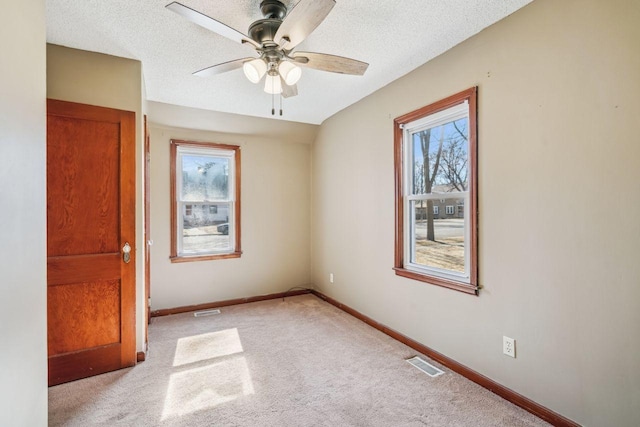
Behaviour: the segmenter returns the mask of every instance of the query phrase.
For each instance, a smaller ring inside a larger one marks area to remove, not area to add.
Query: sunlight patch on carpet
[[[243,348],[240,339],[237,328],[234,328],[221,331],[181,338],[178,340],[173,363],[174,367],[234,354],[243,352]]]
[[[237,399],[241,397],[254,394],[254,389],[248,366],[244,355],[223,362],[171,374],[161,420],[173,417],[182,416],[211,408]]]

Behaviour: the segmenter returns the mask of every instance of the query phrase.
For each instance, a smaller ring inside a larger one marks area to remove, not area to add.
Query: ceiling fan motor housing
[[[263,0],[260,5],[264,18],[256,21],[250,25],[248,32],[250,37],[255,41],[263,45],[266,43],[275,43],[274,40],[276,33],[286,15],[287,10],[285,5],[281,2],[277,0]]]
[[[277,19],[271,19],[267,18],[256,21],[249,27],[248,35],[255,41],[263,45],[266,43],[271,43],[275,44],[274,40],[276,33],[282,22],[281,20]]]
[[[286,6],[279,0],[263,0],[260,5],[261,10],[265,18],[276,19],[282,20],[285,17],[287,10]]]

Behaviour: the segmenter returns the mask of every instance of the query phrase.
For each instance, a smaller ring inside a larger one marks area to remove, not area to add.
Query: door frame
[[[150,301],[151,295],[150,276],[151,272],[150,259],[150,254],[152,242],[151,238],[150,217],[150,195],[151,191],[150,184],[150,136],[148,126],[147,116],[145,113],[144,118],[144,200],[144,235],[145,257],[144,275],[145,285],[145,295],[144,304],[146,321],[144,325],[145,331],[145,345],[144,354],[138,357],[138,361],[145,360],[148,347],[148,327],[151,321],[151,312]]]

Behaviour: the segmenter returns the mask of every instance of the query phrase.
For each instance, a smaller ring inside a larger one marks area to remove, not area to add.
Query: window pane
[[[229,200],[229,168],[230,158],[186,154],[182,156],[182,177],[181,200],[190,201]]]
[[[216,204],[200,204],[184,205],[182,245],[182,249],[184,253],[196,253],[217,251],[230,249],[231,244],[230,235],[230,205],[225,203],[218,203]],[[190,207],[190,213],[188,216],[189,208]]]
[[[411,134],[412,142],[411,146],[413,163],[412,174],[413,194],[421,194],[455,192],[467,191],[468,185],[468,119],[466,117]]]
[[[411,249],[412,263],[428,267],[433,267],[465,274],[465,240],[464,199],[460,198],[449,198],[451,199],[412,201],[410,210],[412,217],[411,225],[414,236]],[[446,208],[460,206],[462,210]]]

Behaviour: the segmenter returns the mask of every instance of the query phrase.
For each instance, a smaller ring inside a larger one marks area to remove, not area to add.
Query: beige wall
[[[141,352],[144,348],[144,326],[146,320],[144,314],[144,269],[143,188],[143,88],[141,63],[138,61],[48,44],[47,49],[47,98],[56,99],[136,112],[136,254],[136,322],[137,350]]]
[[[638,259],[640,236],[640,143],[636,126],[640,112],[640,4],[636,1],[568,1],[538,0],[409,74],[324,122],[312,150],[312,239],[313,281],[323,292],[577,422],[592,426],[636,426],[640,417],[640,265]],[[392,270],[394,245],[393,118],[475,85],[479,86],[479,259],[481,294],[475,297],[396,276]],[[517,339],[517,359],[501,355],[502,335]],[[335,273],[335,284],[328,283],[329,272]]]
[[[46,124],[45,84],[46,80],[45,25],[45,1],[39,0],[27,2],[4,2],[0,16],[0,199],[1,207],[0,212],[0,270],[2,274],[0,287],[0,426],[47,426],[46,265]]]
[[[281,292],[297,286],[308,286],[310,282],[310,143],[315,135],[317,126],[278,122],[248,117],[243,118],[243,126],[236,129],[273,137],[235,133],[222,133],[204,130],[189,130],[161,125],[154,121],[170,117],[174,124],[202,116],[197,122],[188,122],[194,127],[215,126],[220,114],[150,102],[151,136],[151,235],[154,242],[151,251],[151,290],[153,310]],[[170,241],[169,147],[171,138],[240,145],[241,149],[241,205],[242,257],[237,259],[174,263],[169,261]]]

